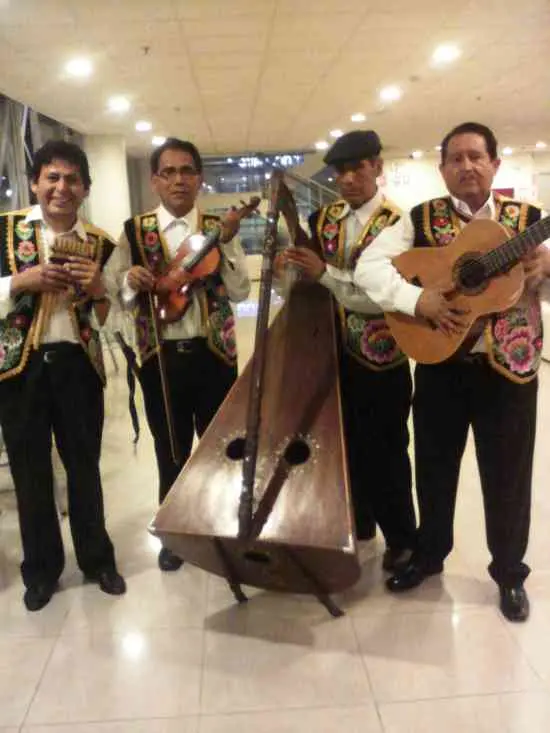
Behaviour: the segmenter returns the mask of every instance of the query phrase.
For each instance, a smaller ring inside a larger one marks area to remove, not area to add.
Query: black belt
[[[57,342],[55,343],[43,344],[38,348],[37,353],[42,360],[46,363],[52,363],[57,360],[73,356],[78,353],[82,353],[82,348],[79,344],[67,342]]]
[[[200,350],[205,348],[207,345],[207,339],[202,337],[195,337],[195,338],[175,340],[175,339],[163,340],[163,347],[170,351],[174,351],[181,354],[186,354],[195,353]]]
[[[488,357],[487,353],[481,352],[473,352],[466,355],[460,359],[461,362],[472,365],[486,365],[488,362]]]

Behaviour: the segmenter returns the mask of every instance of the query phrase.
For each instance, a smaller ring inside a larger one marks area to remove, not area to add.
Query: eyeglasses
[[[166,181],[173,181],[179,176],[184,178],[188,178],[193,177],[199,175],[199,172],[190,166],[182,166],[178,168],[170,166],[162,169],[156,175]]]

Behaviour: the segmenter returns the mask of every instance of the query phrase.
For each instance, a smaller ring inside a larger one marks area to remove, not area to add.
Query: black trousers
[[[143,391],[147,420],[153,437],[159,473],[159,504],[163,501],[191,453],[195,430],[199,438],[203,434],[236,379],[237,369],[225,363],[208,348],[206,339],[198,338],[182,341],[164,341],[163,353],[180,461],[176,465],[172,457],[158,362],[156,356],[147,360],[140,370],[140,381]]]
[[[487,540],[492,559],[489,568],[490,575],[498,584],[513,585],[523,582],[530,570],[522,561],[527,548],[530,522],[531,483],[536,424],[537,379],[525,384],[514,383],[491,368],[486,358],[481,355],[472,359],[432,366],[420,365],[416,366],[413,411],[415,435],[417,492],[420,513],[419,552],[421,560],[429,564],[442,562],[453,547],[453,522],[460,465],[470,424],[473,429],[484,504]]]
[[[61,575],[64,565],[64,552],[53,492],[52,443],[52,430],[67,476],[69,518],[77,562],[84,574],[91,576],[115,566],[114,550],[106,530],[99,465],[104,414],[103,391],[102,385],[81,346],[60,342],[32,352],[25,370],[19,375],[0,383],[0,419],[15,487],[24,557],[21,568],[24,583],[27,587],[41,583],[54,584]]]
[[[345,352],[341,352],[340,365],[345,433],[351,486],[358,538],[367,537],[371,516],[381,528],[388,546],[397,550],[415,547],[416,522],[411,487],[411,468],[408,453],[409,436],[407,422],[411,404],[412,382],[408,363],[389,370],[377,372],[363,366]]]

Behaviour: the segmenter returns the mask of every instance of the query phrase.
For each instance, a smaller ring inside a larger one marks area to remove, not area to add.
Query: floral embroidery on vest
[[[321,210],[318,222],[318,233],[326,263],[341,269],[352,269],[356,266],[358,258],[364,250],[385,227],[394,223],[399,219],[400,211],[388,201],[384,201],[371,217],[350,252],[347,264],[345,251],[346,219],[350,208],[346,201],[339,201]],[[349,310],[337,304],[342,333],[342,341],[347,351],[364,365],[374,370],[381,370],[394,367],[406,361],[406,356],[401,352],[389,330],[383,315],[369,315]]]
[[[39,309],[40,297],[30,293],[25,293],[15,298],[15,309],[0,321],[0,380],[16,375],[22,372],[26,365],[31,347],[35,320]],[[3,273],[8,270],[12,274],[22,271],[39,263],[40,223],[25,222],[29,209],[2,216],[2,237],[1,248],[6,250],[8,268],[2,267]],[[91,307],[89,300],[81,299],[68,305],[69,313],[75,335],[88,355],[101,380],[105,384],[105,376],[99,334],[88,324]],[[85,227],[89,241],[93,242],[97,260],[103,265],[112,250],[112,245],[105,234],[88,223]],[[103,247],[106,242],[110,247]]]

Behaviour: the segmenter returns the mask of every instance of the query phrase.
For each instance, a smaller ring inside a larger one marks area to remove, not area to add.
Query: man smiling
[[[104,232],[78,218],[78,211],[91,186],[87,157],[77,145],[62,141],[50,141],[36,153],[32,171],[32,189],[39,203],[32,208],[0,216],[0,420],[15,486],[24,556],[21,571],[26,588],[24,602],[28,610],[37,611],[47,604],[55,591],[64,565],[64,553],[54,498],[51,454],[52,432],[68,477],[69,515],[77,563],[88,580],[98,583],[103,592],[115,595],[125,593],[125,580],[117,573],[113,547],[105,527],[99,464],[103,423],[103,394],[104,374],[98,335],[92,321],[104,322],[111,306],[102,280],[102,269],[115,246]],[[65,262],[52,262],[52,255],[60,234],[74,245]]]

